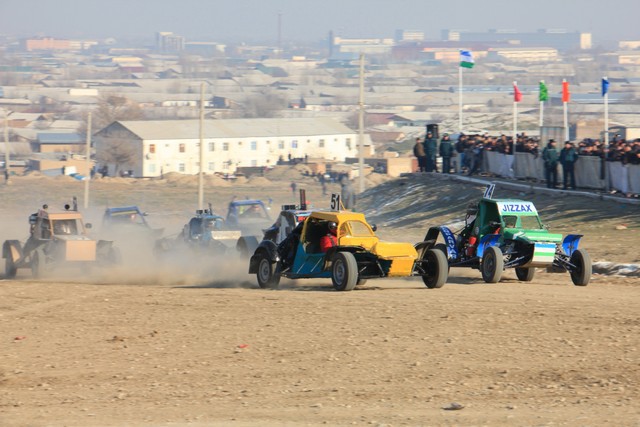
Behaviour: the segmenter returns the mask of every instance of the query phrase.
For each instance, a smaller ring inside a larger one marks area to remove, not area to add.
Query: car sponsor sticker
[[[446,227],[440,227],[440,230],[445,241],[448,249],[448,254],[451,259],[457,259],[458,255],[456,246],[456,242],[455,235]]]
[[[500,215],[509,214],[537,214],[535,206],[530,202],[521,202],[516,201],[512,202],[498,202],[497,204]]]

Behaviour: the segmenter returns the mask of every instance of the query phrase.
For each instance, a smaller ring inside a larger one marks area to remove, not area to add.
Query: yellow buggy
[[[363,214],[343,211],[314,211],[289,234],[285,240],[278,244],[270,240],[262,240],[250,259],[249,274],[256,274],[258,283],[261,288],[277,288],[281,277],[294,279],[311,278],[331,278],[334,288],[339,291],[350,291],[368,279],[387,277],[421,276],[427,288],[441,288],[446,281],[448,274],[447,260],[442,251],[428,248],[426,242],[416,244],[381,241],[375,234],[376,227],[368,224]],[[336,227],[336,245],[323,252],[320,245],[321,238],[329,232],[329,225]]]

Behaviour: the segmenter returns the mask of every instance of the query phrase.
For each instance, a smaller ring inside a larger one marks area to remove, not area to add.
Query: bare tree
[[[266,94],[261,94],[248,98],[244,106],[244,118],[266,118],[277,117],[280,111],[286,108],[287,102],[283,97],[273,94],[268,93]]]
[[[113,164],[115,168],[115,175],[117,176],[118,172],[128,166],[132,166],[138,158],[137,153],[134,147],[129,140],[118,138],[110,138],[104,140],[101,144],[96,156],[99,163],[104,165]]]
[[[108,94],[103,96],[99,99],[97,107],[94,111],[92,117],[92,129],[96,132],[102,129],[115,121],[124,120],[140,120],[144,118],[144,113],[140,106],[122,95]],[[79,134],[86,134],[87,125],[85,116],[78,130]]]

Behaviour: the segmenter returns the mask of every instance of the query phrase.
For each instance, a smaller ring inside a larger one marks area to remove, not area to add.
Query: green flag
[[[548,90],[544,82],[545,81],[540,81],[539,88],[539,101],[547,101],[548,99]]]

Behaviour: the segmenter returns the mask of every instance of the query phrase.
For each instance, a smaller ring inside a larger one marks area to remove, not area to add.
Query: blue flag
[[[601,87],[602,96],[604,96],[608,93],[609,89],[609,82],[607,78],[602,78]]]

